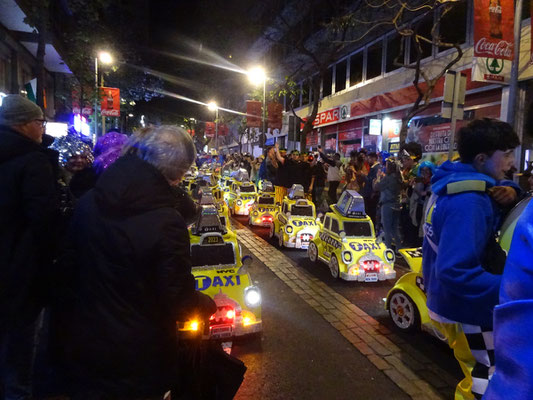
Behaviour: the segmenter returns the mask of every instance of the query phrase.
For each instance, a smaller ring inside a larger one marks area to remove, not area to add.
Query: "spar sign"
[[[340,117],[340,107],[337,107],[332,109],[324,111],[325,112],[318,113],[314,121],[313,120],[313,125],[314,127],[339,121]]]

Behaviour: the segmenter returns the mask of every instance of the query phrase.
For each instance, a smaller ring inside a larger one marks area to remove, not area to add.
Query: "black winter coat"
[[[195,280],[191,273],[189,235],[183,219],[176,209],[176,198],[164,177],[156,168],[134,155],[126,155],[118,160],[101,175],[94,188],[81,198],[76,207],[71,226],[73,280],[72,285],[74,296],[69,307],[59,310],[60,317],[53,320],[52,333],[60,347],[60,359],[69,375],[68,380],[75,383],[78,388],[88,388],[121,397],[134,397],[160,395],[176,383],[177,363],[175,324],[179,317],[198,306],[199,296],[195,290]]]
[[[58,201],[52,165],[43,147],[5,126],[0,126],[0,329],[7,328],[13,324],[25,324],[34,320],[38,311],[42,307],[41,284],[50,267],[53,255],[55,224],[58,213]]]

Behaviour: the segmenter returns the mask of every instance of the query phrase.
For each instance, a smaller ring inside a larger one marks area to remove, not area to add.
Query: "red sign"
[[[317,131],[316,130],[312,130],[314,131],[309,132],[306,137],[306,146],[308,147],[317,146],[319,143],[319,136]]]
[[[75,88],[72,92],[72,114],[93,115],[93,109],[87,99],[91,97],[93,92],[85,89],[84,105],[82,109],[80,103],[80,92]]]
[[[101,112],[102,116],[115,117],[120,117],[120,89],[114,88],[103,87],[100,88],[101,98]]]
[[[267,104],[268,120],[268,128],[273,129],[282,129],[282,119],[283,105],[276,102]]]
[[[216,128],[215,122],[206,122],[205,125],[205,136],[208,137],[214,137]]]
[[[229,132],[229,127],[225,124],[219,124],[218,127],[218,136],[227,136]]]
[[[262,125],[262,102],[250,100],[246,102],[247,123],[247,127],[256,128],[260,128]]]
[[[341,132],[339,134],[339,141],[346,141],[350,140],[361,139],[362,137],[362,130],[358,129],[359,130],[353,130]]]
[[[313,126],[316,127],[324,124],[328,124],[334,122],[339,121],[339,107],[337,107],[317,114],[316,118],[313,122]]]
[[[514,25],[514,0],[474,0],[474,57],[482,57],[511,60],[513,59],[514,41],[514,35],[513,31]]]

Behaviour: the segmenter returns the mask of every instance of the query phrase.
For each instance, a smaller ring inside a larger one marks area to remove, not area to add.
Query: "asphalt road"
[[[414,351],[418,351],[430,359],[437,365],[459,380],[463,377],[460,369],[447,344],[425,332],[404,333],[396,329],[384,306],[387,294],[394,284],[396,280],[372,283],[349,282],[331,277],[327,264],[321,263],[313,263],[308,259],[306,251],[285,248],[281,251],[298,266],[322,281],[385,326],[396,333],[407,342],[413,345]],[[252,231],[265,240],[269,241],[272,246],[276,246],[273,241],[268,240],[268,228],[252,227]],[[396,261],[397,280],[408,271],[405,261],[400,259]],[[247,217],[239,217],[235,219],[245,226],[249,227]]]
[[[261,288],[263,300],[262,307],[263,332],[261,336],[238,340],[233,343],[232,354],[242,360],[248,368],[244,381],[235,398],[239,400],[258,399],[305,399],[310,400],[321,399],[406,399],[410,398],[351,344],[330,324],[303,301],[283,282],[258,260],[256,258],[249,269],[255,283]],[[249,254],[248,250],[243,247],[244,254]]]

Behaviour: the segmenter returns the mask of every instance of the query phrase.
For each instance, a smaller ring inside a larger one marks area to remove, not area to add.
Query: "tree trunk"
[[[304,151],[306,147],[306,138],[307,134],[313,130],[313,122],[317,115],[320,102],[320,83],[325,74],[323,71],[318,77],[313,79],[312,84],[313,95],[312,98],[312,109],[311,113],[308,117],[300,134],[300,151]]]
[[[38,27],[39,34],[38,38],[38,44],[36,58],[36,69],[35,71],[37,80],[36,91],[36,102],[44,111],[45,105],[45,100],[44,95],[46,75],[45,71],[44,62],[46,40],[45,23],[40,23]]]

